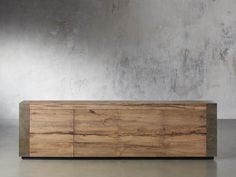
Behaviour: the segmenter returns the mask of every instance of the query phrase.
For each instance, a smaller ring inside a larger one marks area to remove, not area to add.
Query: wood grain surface
[[[195,157],[216,156],[217,124],[216,126],[217,111],[216,104],[208,101],[177,101],[169,102],[147,101],[25,101],[20,104],[20,156],[45,157]]]
[[[30,113],[30,156],[46,156],[50,157],[59,156],[63,157],[66,156],[73,156],[73,110],[31,110]]]
[[[51,109],[49,110],[56,109],[149,109],[171,109],[176,108],[176,109],[180,108],[187,109],[187,108],[194,109],[202,109],[203,104],[205,106],[211,102],[205,101],[24,101],[21,103],[30,106],[30,110],[37,109],[37,110],[46,109]]]
[[[80,157],[97,157],[104,156],[108,157],[117,156],[118,149],[117,148],[118,129],[117,122],[117,110],[75,110],[75,138],[74,155]]]
[[[75,115],[75,144],[74,155],[79,157],[94,156],[106,156],[135,157],[180,156],[206,156],[206,122],[204,109],[202,110],[187,110],[173,108],[173,110],[133,110],[76,110]]]

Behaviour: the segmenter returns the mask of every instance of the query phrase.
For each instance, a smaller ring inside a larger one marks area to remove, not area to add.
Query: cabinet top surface
[[[24,101],[20,103],[20,106],[29,107],[27,108],[34,109],[164,109],[168,107],[169,108],[184,109],[193,109],[191,108],[198,109],[205,109],[206,105],[211,104],[215,104],[216,106],[216,103],[209,101],[189,101],[137,101],[126,101],[128,100],[122,101],[75,101],[77,100],[71,101],[59,101],[53,100],[49,101],[45,101],[41,100],[43,101]]]
[[[125,104],[135,104],[133,105],[140,104],[205,104],[214,103],[213,101],[203,100],[182,100],[176,101],[178,100],[172,101],[164,101],[146,100],[142,101],[138,100],[137,101],[133,100],[113,100],[107,101],[109,100],[104,101],[92,100],[54,100],[25,100],[27,101],[22,101],[21,104],[44,105],[52,104],[65,105],[76,105],[74,104],[88,105],[86,104],[92,105],[96,104],[97,105],[104,105],[108,104],[108,105],[112,104],[116,104],[120,105]]]

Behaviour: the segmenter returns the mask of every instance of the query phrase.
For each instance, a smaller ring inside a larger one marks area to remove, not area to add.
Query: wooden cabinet
[[[144,101],[140,102],[136,101],[25,101],[20,104],[20,156],[25,157],[211,157],[216,156],[216,133],[217,129],[216,124],[217,112],[215,103],[200,101],[186,101],[158,102]]]

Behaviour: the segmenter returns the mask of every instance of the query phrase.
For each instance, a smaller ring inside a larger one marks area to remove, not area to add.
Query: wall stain
[[[175,68],[174,73],[171,77],[171,81],[170,92],[176,93],[177,81],[178,74],[178,70],[176,69]]]
[[[124,68],[126,68],[130,66],[130,62],[128,57],[123,58],[120,62],[120,66]]]
[[[178,95],[176,96],[185,97],[188,95],[193,95],[191,94],[197,95],[201,98],[202,94],[200,91],[204,81],[204,51],[200,52],[197,56],[192,54],[190,50],[186,48],[181,50],[180,60],[181,64],[178,68],[175,68],[172,72],[170,80],[170,95],[171,93],[175,93]]]
[[[112,3],[111,10],[113,15],[115,12],[117,12],[124,8],[128,6],[129,2],[129,0],[113,0]]]
[[[229,52],[229,48],[224,48],[226,49],[221,49],[219,54],[220,56],[220,60],[225,61],[227,56]]]
[[[230,28],[232,27],[228,26],[224,26],[226,25],[223,23],[221,23],[223,36],[225,38],[232,38],[231,34],[230,36],[231,29]]]
[[[112,78],[113,82],[113,88],[116,94],[122,97],[126,97],[133,98],[137,97],[137,93],[144,96],[154,92],[153,88],[161,88],[165,86],[169,79],[168,74],[168,66],[167,61],[161,61],[153,56],[149,57],[137,58],[132,57],[123,57],[120,61],[116,63],[116,69],[111,71]],[[162,89],[158,92],[163,92],[166,91]],[[147,88],[150,88],[150,91],[147,91]]]
[[[184,52],[183,57],[184,61],[183,59],[183,65],[186,65],[188,61],[190,53],[190,50],[188,49],[184,49],[184,50],[183,54]]]
[[[234,56],[232,65],[234,73],[236,76],[236,57],[235,58]]]

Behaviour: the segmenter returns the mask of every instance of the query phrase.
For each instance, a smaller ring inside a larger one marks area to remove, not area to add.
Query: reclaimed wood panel
[[[74,131],[73,122],[73,110],[31,110],[30,113],[30,156],[47,157],[62,156],[60,157],[67,156],[73,156],[73,129]]]
[[[206,131],[205,110],[187,110],[180,108],[182,109],[176,110],[177,109],[169,110],[121,110],[119,116],[120,118],[118,122],[119,130],[119,146],[121,147],[120,156],[206,156]]]
[[[127,101],[24,101],[20,103],[19,122],[19,155],[23,157],[214,157],[217,153],[217,104],[207,101]]]
[[[149,109],[147,110],[154,109],[172,109],[177,108],[175,109],[183,108],[188,109],[186,108],[193,109],[202,109],[202,106],[210,103],[207,101],[24,101],[23,104],[29,105],[30,109],[33,110],[48,109],[52,110],[53,109],[72,109],[76,110],[81,109],[126,109],[124,110],[131,109]]]
[[[73,110],[31,110],[30,113],[30,133],[55,133],[62,134],[69,133],[73,134]]]
[[[75,144],[74,147],[74,156],[85,157],[91,157],[95,156],[100,157],[104,156],[108,157],[117,156],[117,136],[118,132],[117,119],[117,115],[116,110],[75,110],[74,119],[74,137]]]
[[[187,110],[182,108],[176,111],[176,107],[167,111],[162,109],[158,110],[154,109],[148,110],[98,110],[76,110],[75,117],[75,156],[115,156],[126,157],[173,156],[206,156],[206,120],[204,108],[195,110],[187,108]]]
[[[73,135],[67,134],[30,134],[30,156],[33,157],[73,157]]]

